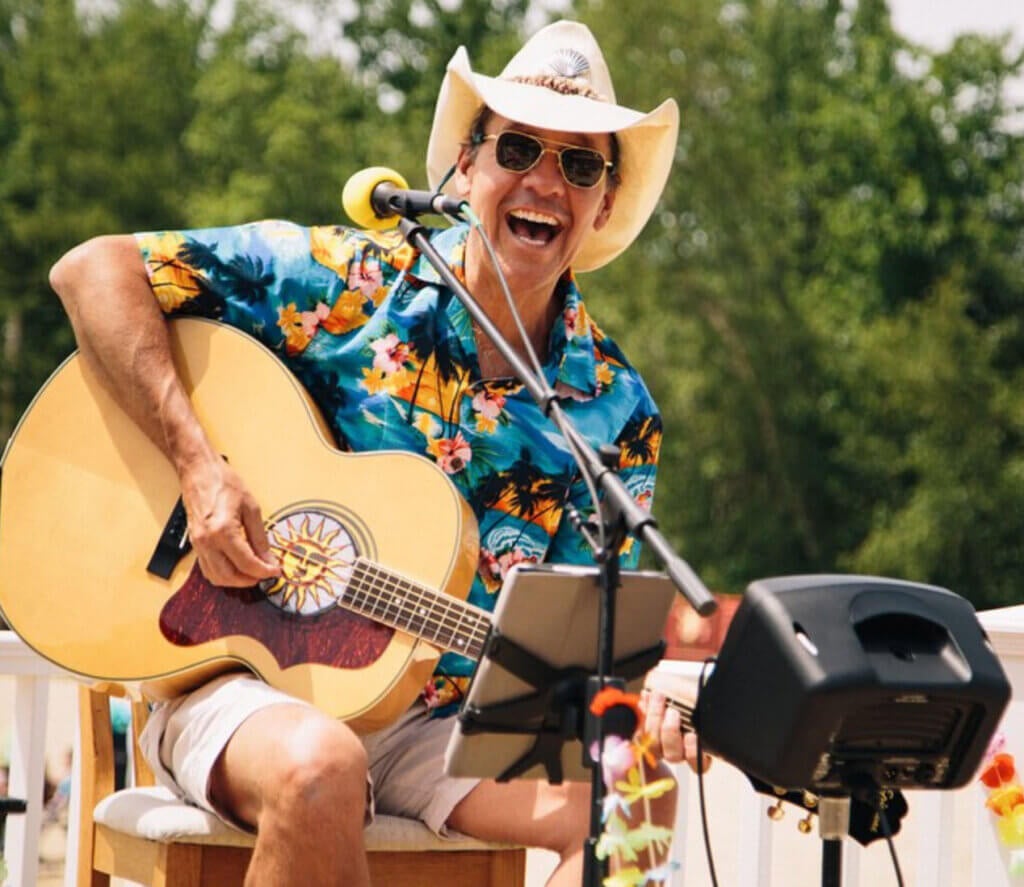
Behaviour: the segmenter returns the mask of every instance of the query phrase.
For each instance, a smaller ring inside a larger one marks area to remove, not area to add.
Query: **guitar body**
[[[271,352],[243,333],[213,321],[181,318],[170,323],[176,363],[206,432],[254,493],[285,572],[275,588],[226,589],[210,586],[188,552],[163,577],[146,570],[181,494],[171,464],[110,397],[76,354],[52,375],[19,424],[4,455],[0,493],[0,612],[13,630],[41,655],[82,677],[139,684],[154,699],[175,695],[227,670],[246,667],[267,682],[367,731],[388,724],[408,706],[431,675],[440,650],[423,640],[338,606],[356,557],[385,566],[395,574],[457,598],[466,598],[477,563],[478,539],[472,512],[444,473],[427,459],[405,452],[343,454],[332,443],[324,421],[300,384]]]

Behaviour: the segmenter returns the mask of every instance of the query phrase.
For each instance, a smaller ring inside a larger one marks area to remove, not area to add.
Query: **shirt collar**
[[[437,229],[430,231],[430,240],[432,245],[438,252],[445,263],[462,283],[465,283],[465,270],[464,266],[466,241],[468,237],[469,227],[463,223],[444,229]],[[428,258],[421,253],[417,253],[408,274],[416,279],[425,283],[438,284],[442,283],[440,276]]]
[[[563,302],[563,310],[555,322],[549,342],[549,351],[545,369],[549,384],[555,385],[559,393],[585,399],[593,397],[598,390],[593,332],[583,299],[573,274],[569,270],[559,282],[556,295]],[[469,230],[466,224],[458,224],[446,229],[431,231],[431,242],[447,265],[461,282],[465,282],[465,248]],[[440,276],[426,256],[418,254],[409,270],[408,275],[425,283],[442,284]]]

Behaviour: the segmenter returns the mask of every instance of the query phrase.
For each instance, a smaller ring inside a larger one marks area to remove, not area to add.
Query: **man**
[[[339,227],[305,228],[277,221],[235,228],[96,238],[70,251],[52,269],[51,281],[69,313],[82,354],[125,408],[168,457],[179,475],[191,539],[204,575],[216,586],[251,586],[280,574],[256,500],[210,442],[194,413],[171,361],[162,313],[203,313],[250,332],[278,353],[319,403],[340,444],[354,450],[405,448],[437,461],[474,508],[481,531],[480,567],[469,600],[490,610],[505,573],[517,561],[589,562],[591,557],[566,515],[590,508],[567,447],[431,268],[394,234],[371,235]],[[508,339],[521,351],[532,347],[571,418],[592,443],[615,442],[622,447],[621,475],[639,501],[651,499],[661,422],[643,383],[613,343],[590,321],[571,270],[597,269],[625,249],[645,224],[668,177],[679,120],[672,100],[646,115],[617,105],[601,50],[584,26],[561,21],[534,34],[497,79],[473,73],[464,48],[452,58],[439,98],[427,155],[430,183],[469,201],[495,251],[493,265],[479,229],[460,226],[432,233],[433,242]],[[561,858],[550,884],[579,885],[589,820],[589,785],[519,781],[508,784],[445,777],[440,763],[454,719],[446,718],[464,692],[473,664],[449,653],[422,698],[398,723],[368,737],[248,676],[227,675],[157,709],[146,732],[147,754],[163,781],[227,821],[258,834],[247,884],[368,884],[361,830],[374,809],[420,818],[432,828],[555,850]],[[680,728],[657,699],[646,716],[671,758],[683,758]],[[673,796],[655,803],[653,817],[671,823]],[[525,341],[499,279],[500,269],[514,298]],[[627,564],[636,562],[636,547],[623,553]]]

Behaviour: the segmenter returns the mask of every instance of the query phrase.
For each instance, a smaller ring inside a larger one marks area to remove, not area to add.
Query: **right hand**
[[[262,580],[279,576],[281,572],[280,564],[272,552],[262,518],[260,507],[236,471],[225,460],[215,457],[189,466],[181,475],[182,496],[188,520],[189,537],[204,576],[212,584],[227,587],[251,587]]]

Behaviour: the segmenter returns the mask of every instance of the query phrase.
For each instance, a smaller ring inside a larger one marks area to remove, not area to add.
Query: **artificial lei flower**
[[[1024,792],[1017,773],[1013,756],[1005,751],[1005,737],[998,733],[989,745],[978,780],[989,790],[985,804],[996,817],[996,829],[1001,843],[1009,850],[1008,871],[1012,877],[1024,875]]]
[[[606,791],[603,803],[603,831],[595,851],[597,858],[615,860],[617,870],[602,881],[604,887],[640,887],[667,882],[679,863],[669,862],[657,865],[658,858],[665,855],[670,845],[673,830],[651,823],[650,801],[674,789],[675,781],[669,777],[647,782],[644,763],[654,764],[649,748],[652,740],[639,730],[630,740],[614,735],[605,736],[602,751],[593,745],[589,752],[595,761],[600,753],[602,776]],[[596,717],[602,717],[619,707],[632,714],[632,723],[639,725],[643,719],[638,696],[624,692],[617,688],[607,687],[596,693],[589,708]],[[643,819],[632,824],[628,821],[633,805],[642,804]]]

